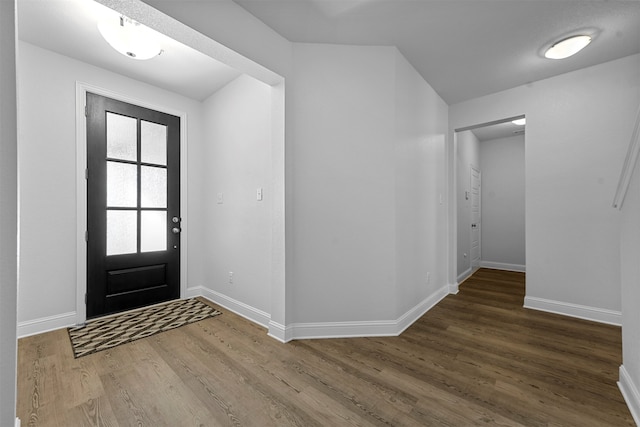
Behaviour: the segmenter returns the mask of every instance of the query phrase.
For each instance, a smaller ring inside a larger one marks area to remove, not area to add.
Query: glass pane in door
[[[143,163],[149,163],[166,166],[167,138],[167,130],[166,126],[142,120],[141,123],[141,159]]]
[[[107,146],[106,150],[108,159],[110,158],[133,161],[137,161],[137,120],[134,118],[108,112],[106,114],[106,126],[107,136],[106,138]]]
[[[137,207],[137,166],[133,164],[121,163],[117,162],[107,161],[107,207]]]
[[[145,166],[141,166],[141,208],[166,208],[167,204],[167,170],[163,168]]]
[[[106,255],[116,255],[133,253],[137,253],[137,211],[108,210],[107,215],[106,239],[107,243]]]
[[[167,216],[166,211],[143,211],[141,214],[141,252],[163,251],[167,249]]]

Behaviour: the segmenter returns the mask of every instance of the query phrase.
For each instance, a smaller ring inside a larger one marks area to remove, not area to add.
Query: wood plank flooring
[[[616,385],[621,357],[621,328],[523,309],[524,274],[481,269],[463,284],[458,295],[449,295],[399,337],[311,340],[282,344],[267,336],[265,330],[225,310],[219,316],[74,360],[65,329],[19,340],[18,413],[23,426],[440,426],[631,426],[635,425]]]

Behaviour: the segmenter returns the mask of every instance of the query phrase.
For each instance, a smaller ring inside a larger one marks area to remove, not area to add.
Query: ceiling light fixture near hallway
[[[592,39],[591,36],[585,35],[577,35],[562,40],[555,43],[545,52],[544,56],[549,59],[564,59],[576,54],[590,43]]]
[[[104,20],[98,23],[98,28],[101,34],[108,43],[116,50],[122,54],[130,58],[140,60],[146,60],[160,55],[163,51],[154,34],[153,30],[131,19],[121,15],[118,19]]]
[[[521,126],[526,124],[526,118],[520,118],[522,119],[517,119],[512,121],[512,123],[516,125],[520,125]]]

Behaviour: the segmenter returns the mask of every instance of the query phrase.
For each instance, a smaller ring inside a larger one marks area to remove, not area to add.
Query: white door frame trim
[[[470,163],[470,184],[469,188],[470,200],[470,222],[469,226],[470,234],[470,241],[469,254],[471,274],[478,270],[482,261],[481,230],[482,217],[481,212],[481,192],[482,173],[480,167]],[[478,172],[479,182],[480,180],[480,186],[478,189],[479,207],[478,205],[479,213],[479,224],[480,230],[478,233],[478,265],[474,266],[474,259],[472,258],[473,240],[473,236],[474,230],[472,229],[473,219],[473,171]]]
[[[87,288],[87,245],[85,239],[85,233],[87,229],[87,185],[85,174],[87,162],[86,119],[85,113],[86,99],[86,93],[89,92],[114,99],[180,117],[180,208],[182,221],[181,225],[182,231],[180,238],[181,244],[180,262],[181,266],[180,279],[180,297],[185,298],[188,280],[187,273],[187,262],[188,238],[189,226],[187,180],[187,138],[187,113],[162,105],[153,104],[147,101],[130,97],[114,91],[82,82],[76,80],[76,225],[76,281],[77,285],[76,296],[76,324],[83,324],[86,320],[86,308],[85,295]]]

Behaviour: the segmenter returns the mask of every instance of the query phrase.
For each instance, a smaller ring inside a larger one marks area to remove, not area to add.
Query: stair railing
[[[613,207],[621,210],[628,190],[628,189],[640,152],[640,107],[639,107],[630,143],[624,163],[617,188],[613,203]]]

